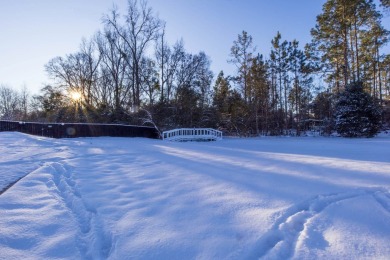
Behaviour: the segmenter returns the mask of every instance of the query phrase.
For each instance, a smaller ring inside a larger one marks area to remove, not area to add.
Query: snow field
[[[0,258],[9,259],[17,258],[120,259],[318,259],[385,259],[390,257],[390,157],[390,138],[386,136],[370,139],[310,138],[281,138],[231,139],[209,143],[176,143],[134,138],[88,138],[55,140],[14,133],[0,133],[1,152],[5,155],[0,159],[0,174],[18,176],[31,172],[0,196]]]

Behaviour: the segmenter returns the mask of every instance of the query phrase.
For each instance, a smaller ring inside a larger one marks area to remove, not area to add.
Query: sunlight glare
[[[72,91],[70,94],[71,99],[74,101],[79,101],[81,98],[81,93],[77,91]]]

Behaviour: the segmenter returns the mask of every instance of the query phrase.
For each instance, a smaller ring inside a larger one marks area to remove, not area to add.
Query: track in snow
[[[57,191],[58,197],[69,210],[77,222],[79,227],[78,242],[78,248],[82,257],[88,259],[106,259],[109,255],[111,248],[111,237],[105,232],[97,211],[95,208],[90,207],[86,204],[77,188],[73,175],[71,167],[65,164],[60,163],[52,163],[48,165],[53,176],[54,186]],[[49,186],[49,189],[53,184],[52,182]]]
[[[386,211],[390,213],[390,192],[383,189],[360,189],[354,192],[338,193],[326,195],[320,195],[291,207],[278,219],[269,231],[262,236],[256,244],[254,250],[246,259],[250,259],[268,258],[275,259],[287,259],[293,257],[300,237],[307,227],[307,223],[314,217],[331,205],[337,204],[343,201],[363,196],[370,196],[376,200]]]

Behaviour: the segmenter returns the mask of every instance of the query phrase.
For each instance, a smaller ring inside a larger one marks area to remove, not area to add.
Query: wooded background
[[[335,126],[336,105],[339,95],[352,83],[361,83],[365,92],[375,100],[382,112],[382,124],[390,126],[390,55],[382,51],[389,40],[389,32],[381,23],[382,14],[372,0],[328,0],[311,31],[312,42],[304,46],[300,46],[298,39],[284,39],[279,31],[274,34],[271,52],[265,55],[257,52],[251,34],[243,30],[232,42],[231,53],[227,60],[236,65],[237,71],[235,75],[225,75],[223,71],[216,73],[210,70],[210,59],[205,52],[187,53],[182,40],[171,46],[165,42],[165,23],[157,17],[146,1],[129,0],[127,13],[121,15],[113,8],[104,17],[104,26],[97,33],[81,43],[79,51],[62,57],[55,57],[46,64],[45,68],[53,83],[44,87],[39,95],[31,96],[27,89],[16,91],[7,86],[0,85],[0,119],[45,122],[70,122],[115,123],[148,125],[158,127],[161,131],[181,127],[210,127],[222,130],[227,134],[242,136],[300,134],[307,129],[320,128],[323,133],[331,133]],[[390,8],[390,1],[384,0],[382,4],[384,8]]]

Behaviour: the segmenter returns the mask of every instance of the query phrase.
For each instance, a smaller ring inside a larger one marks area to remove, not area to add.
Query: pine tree
[[[308,110],[309,104],[311,100],[311,91],[310,91],[313,80],[311,73],[312,69],[307,61],[307,57],[305,52],[299,49],[299,43],[297,40],[293,40],[289,45],[289,68],[292,75],[292,87],[289,94],[288,98],[291,103],[291,113],[295,113],[296,128],[298,137],[300,134],[300,127],[301,121],[305,120],[308,116]]]
[[[267,78],[268,74],[268,68],[266,63],[262,55],[259,55],[253,59],[250,69],[249,78],[249,84],[251,91],[251,95],[252,99],[250,100],[249,107],[252,115],[250,116],[254,117],[254,127],[258,136],[260,133],[260,129],[264,133],[268,132],[267,127],[269,118],[269,109],[270,99],[269,90],[269,83]]]
[[[375,83],[371,84],[365,76],[367,69],[377,65],[378,62],[376,58],[378,51],[387,41],[386,37],[388,33],[381,25],[381,15],[377,10],[373,0],[327,0],[323,7],[323,12],[317,16],[317,24],[311,31],[313,39],[311,46],[316,49],[317,54],[320,56],[322,69],[327,76],[326,80],[334,87],[337,94],[341,91],[351,82],[362,81],[375,87]],[[372,60],[367,59],[367,54]],[[370,62],[376,63],[372,66]]]
[[[218,76],[215,83],[214,89],[213,102],[213,106],[217,109],[218,113],[226,113],[228,109],[228,105],[227,103],[231,89],[229,82],[229,78],[225,77],[223,71],[221,71],[218,75]]]
[[[383,7],[388,8],[390,8],[390,0],[380,0],[381,3]]]
[[[344,137],[373,137],[379,132],[381,125],[381,113],[379,104],[367,93],[364,92],[362,83],[358,82],[347,86],[346,90],[339,95],[335,110],[335,128],[340,135]]]
[[[279,31],[271,42],[272,46],[270,56],[269,65],[271,69],[271,73],[274,73],[274,88],[276,91],[276,102],[278,106],[277,109],[278,109],[277,116],[279,116],[279,120],[277,120],[280,125],[280,131],[287,130],[287,116],[288,104],[287,102],[289,89],[289,79],[288,75],[289,67],[289,59],[288,55],[289,49],[289,44],[287,40],[282,41],[282,37]]]
[[[251,63],[253,56],[253,52],[255,51],[255,47],[253,47],[253,41],[252,37],[245,31],[238,35],[238,39],[234,42],[231,48],[231,55],[232,59],[227,61],[236,65],[238,71],[237,82],[241,89],[242,94],[245,102],[247,102],[251,99],[250,94],[251,92],[248,86],[248,80]]]

